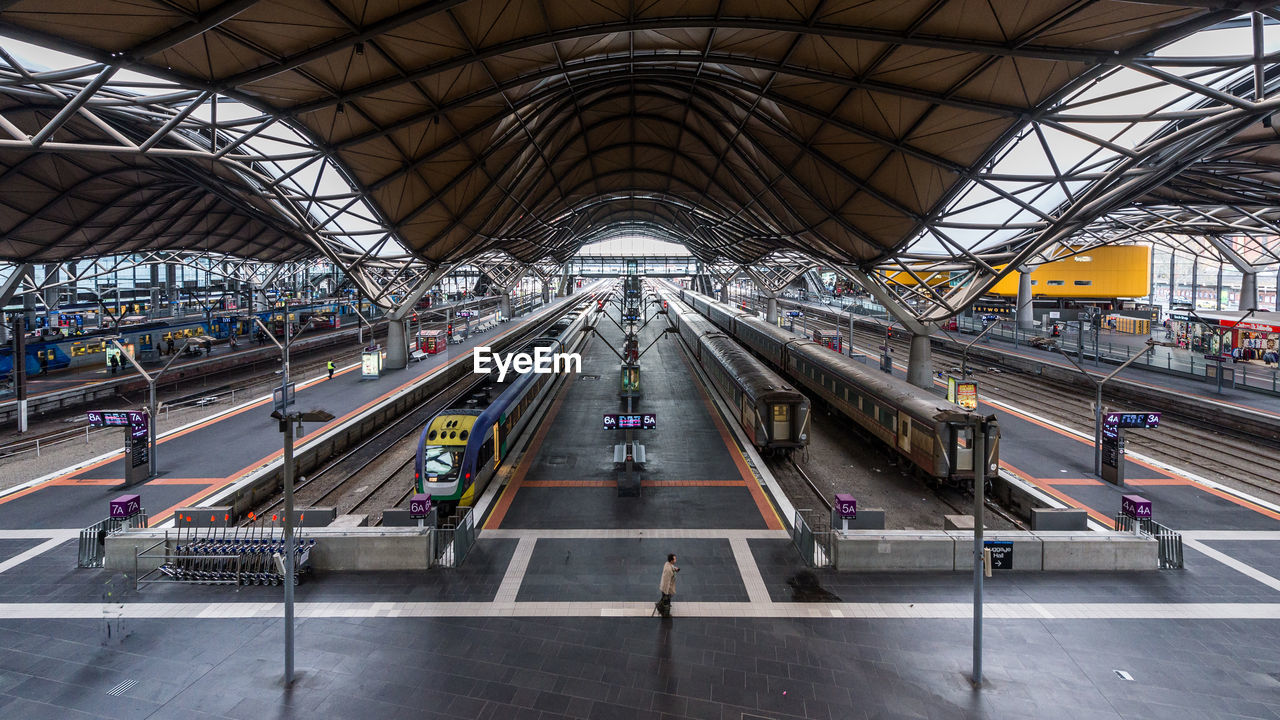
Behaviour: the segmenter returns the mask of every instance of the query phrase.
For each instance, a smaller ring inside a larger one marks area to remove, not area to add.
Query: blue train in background
[[[118,353],[108,338],[117,338],[127,352],[134,354],[167,348],[167,340],[173,339],[176,347],[181,347],[187,338],[209,337],[216,339],[250,336],[258,331],[253,319],[254,314],[276,334],[282,334],[287,326],[294,330],[313,316],[323,316],[327,321],[319,327],[340,328],[340,318],[352,312],[349,304],[332,301],[270,309],[250,314],[232,311],[216,313],[209,319],[195,318],[151,320],[129,323],[129,318],[122,319],[120,327],[67,335],[62,332],[73,328],[43,328],[40,335],[28,335],[26,347],[26,374],[33,377],[43,372],[96,365],[107,368],[111,356]],[[0,348],[0,379],[6,380],[13,374],[13,347]]]

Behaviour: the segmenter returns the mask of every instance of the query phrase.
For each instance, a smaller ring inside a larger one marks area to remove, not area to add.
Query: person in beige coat
[[[661,575],[660,586],[661,598],[657,605],[658,611],[665,617],[670,617],[671,599],[676,591],[676,574],[681,570],[676,564],[676,554],[669,554]]]

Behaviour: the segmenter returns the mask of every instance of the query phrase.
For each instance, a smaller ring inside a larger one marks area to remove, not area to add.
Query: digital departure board
[[[604,414],[603,419],[603,425],[605,430],[624,429],[656,429],[657,422],[656,414],[626,413],[628,414]]]
[[[1119,428],[1155,428],[1159,426],[1161,412],[1111,412],[1105,414],[1103,424]]]

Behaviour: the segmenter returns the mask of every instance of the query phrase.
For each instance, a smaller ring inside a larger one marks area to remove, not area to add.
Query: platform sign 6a
[[[410,517],[414,519],[422,519],[428,517],[431,511],[432,505],[430,495],[424,493],[414,494],[410,501]]]
[[[1162,412],[1109,412],[1104,415],[1103,424],[1116,428],[1158,428]]]
[[[835,508],[840,518],[856,518],[857,502],[855,498],[849,494],[840,493],[835,495]]]
[[[1123,515],[1137,519],[1148,519],[1152,518],[1152,505],[1150,501],[1140,496],[1134,495],[1123,495],[1122,500],[1121,511]]]

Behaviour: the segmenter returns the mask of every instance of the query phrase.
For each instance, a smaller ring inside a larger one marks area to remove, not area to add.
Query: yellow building
[[[1149,295],[1151,247],[1144,245],[1099,246],[1081,254],[1038,266],[1031,272],[1032,294],[1038,298],[1131,298],[1144,297]],[[1020,273],[1012,272],[992,288],[989,294],[1017,297]]]

